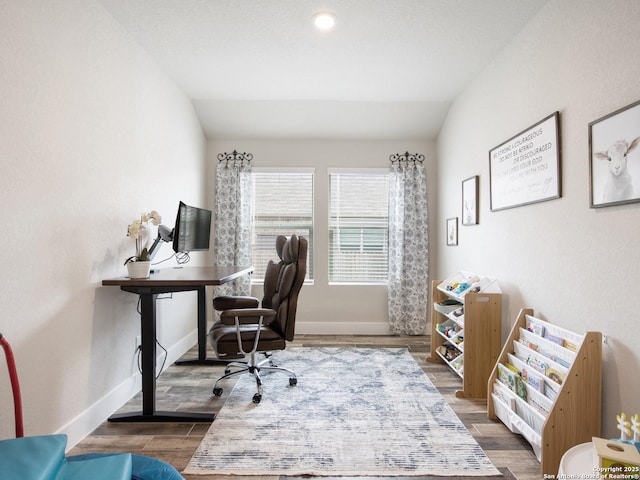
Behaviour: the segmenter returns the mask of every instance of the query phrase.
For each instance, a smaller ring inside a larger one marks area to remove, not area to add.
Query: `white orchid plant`
[[[147,236],[145,232],[149,227],[150,224],[156,226],[160,225],[162,219],[158,212],[153,210],[148,213],[142,213],[139,220],[136,220],[128,226],[127,232],[127,236],[135,240],[136,248],[136,255],[130,257],[125,261],[125,265],[130,262],[141,261],[149,261],[149,253],[146,244],[148,240]]]

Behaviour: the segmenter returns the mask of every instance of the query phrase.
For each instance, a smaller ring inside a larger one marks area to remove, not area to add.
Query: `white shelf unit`
[[[430,355],[427,360],[434,363],[438,362],[447,364],[462,380],[462,389],[456,392],[456,396],[468,398],[482,398],[487,396],[487,380],[496,361],[501,348],[501,317],[502,303],[500,289],[496,279],[467,272],[462,270],[443,281],[437,280],[432,282],[431,288],[432,313],[431,318],[432,330]],[[444,311],[440,304],[453,300],[459,302],[460,306],[449,308],[450,311]],[[468,284],[468,288],[458,288],[462,285]]]
[[[602,336],[600,332],[587,332],[582,336],[535,317],[532,309],[522,309],[519,314],[489,379],[487,401],[489,418],[495,420],[499,419],[513,432],[520,434],[530,443],[541,465],[541,474],[556,475],[563,453],[575,445],[591,441],[592,437],[600,437],[601,421],[602,353]],[[540,327],[544,328],[543,336],[528,330],[528,326],[533,330]],[[520,372],[519,377],[506,364],[511,365]]]

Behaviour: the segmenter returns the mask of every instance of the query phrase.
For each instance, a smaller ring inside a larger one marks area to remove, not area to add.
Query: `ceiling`
[[[548,0],[98,0],[106,9],[155,60],[191,100],[208,138],[351,139],[435,138],[453,100],[516,35]],[[310,18],[319,11],[331,11],[337,15],[337,26],[329,33],[316,30]]]

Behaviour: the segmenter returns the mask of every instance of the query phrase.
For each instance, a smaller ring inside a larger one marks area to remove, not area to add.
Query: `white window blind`
[[[253,281],[261,283],[264,279],[264,274],[269,260],[278,260],[275,248],[275,240],[278,235],[289,235],[293,234],[304,236],[309,242],[307,270],[307,280],[313,279],[313,182],[313,172],[308,170],[302,171],[261,171],[254,168],[252,175],[254,186],[254,228],[252,250],[252,258],[254,269]]]
[[[388,171],[363,170],[362,172],[330,172],[329,247],[329,281],[335,283],[386,283],[388,276]]]

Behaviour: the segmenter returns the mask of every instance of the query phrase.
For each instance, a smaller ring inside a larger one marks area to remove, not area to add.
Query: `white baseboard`
[[[72,448],[90,433],[141,390],[141,378],[139,374],[134,374],[92,405],[86,410],[54,433],[61,434],[66,434],[68,438],[67,445],[67,451]]]
[[[389,324],[385,322],[343,322],[339,323],[327,322],[296,322],[296,333],[300,334],[317,335],[389,335],[390,331]]]
[[[94,430],[110,416],[125,404],[141,390],[141,377],[140,373],[135,373],[92,405],[86,410],[57,431],[58,434],[66,434],[68,438],[67,452]],[[166,361],[164,361],[164,371],[177,360],[197,342],[197,331],[195,330],[167,349]],[[157,361],[158,369],[163,363],[164,351],[159,351]]]

